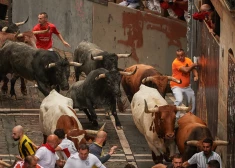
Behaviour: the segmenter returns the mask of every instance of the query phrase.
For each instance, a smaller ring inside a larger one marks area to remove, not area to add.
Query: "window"
[[[226,4],[227,4],[229,9],[231,10],[235,10],[235,0],[225,0]]]

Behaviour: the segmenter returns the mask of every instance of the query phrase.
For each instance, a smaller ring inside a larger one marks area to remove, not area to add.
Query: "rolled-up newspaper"
[[[197,57],[195,55],[193,58],[193,62],[196,63],[197,63]]]

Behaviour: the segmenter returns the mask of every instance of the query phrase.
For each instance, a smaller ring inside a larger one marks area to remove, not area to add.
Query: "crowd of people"
[[[184,21],[187,19],[188,1],[189,0],[146,0],[145,2],[145,6],[150,10],[161,14],[162,10],[166,10],[168,13],[170,17],[177,18]],[[142,4],[143,6],[142,0],[124,0],[120,3],[119,3],[120,5],[129,7],[130,8],[140,8]]]
[[[145,3],[146,8],[159,14],[163,13],[166,10],[169,16],[169,17],[176,18],[185,21],[189,20],[188,19],[188,0],[146,0]],[[213,9],[210,4],[204,4],[200,6],[199,12],[195,12],[192,16],[193,19],[197,20],[201,21],[199,22],[205,21],[209,28],[209,32],[215,37],[218,42],[219,40],[220,32],[219,28],[218,21],[216,13]],[[130,8],[139,8],[143,5],[142,0],[124,0],[120,3],[120,5],[129,7]]]
[[[106,168],[103,164],[110,159],[111,155],[115,153],[116,146],[111,147],[109,152],[105,155],[103,151],[103,147],[105,146],[107,137],[107,133],[104,131],[99,131],[96,136],[94,142],[89,145],[85,144],[80,144],[78,150],[75,147],[74,143],[70,140],[66,138],[65,134],[63,129],[56,129],[53,134],[48,136],[45,143],[40,146],[36,146],[25,134],[22,126],[17,124],[12,130],[12,137],[15,141],[19,141],[18,144],[18,149],[20,156],[16,156],[19,161],[15,164],[14,168],[31,168],[35,167],[38,168],[42,167],[47,168],[62,167],[69,168],[73,167],[94,168]],[[130,163],[126,166],[130,167]]]
[[[20,156],[17,157],[19,161],[15,163],[14,168],[39,168],[43,167],[49,168],[60,167],[69,168],[73,167],[94,168],[104,168],[106,167],[102,164],[108,161],[113,153],[114,153],[117,146],[111,147],[108,154],[104,155],[103,148],[105,145],[107,137],[107,133],[104,131],[99,131],[96,136],[95,141],[89,145],[85,144],[80,144],[78,150],[75,147],[74,143],[65,137],[64,129],[56,129],[53,134],[48,136],[45,144],[43,144],[40,146],[36,146],[24,133],[23,127],[20,125],[16,125],[12,130],[12,137],[15,141],[19,141],[18,144],[18,148]],[[177,153],[172,157],[172,163],[167,165],[163,164],[157,164],[151,168],[181,168],[186,167],[193,164],[196,164],[198,168],[222,168],[222,163],[220,155],[213,151],[212,150],[213,142],[210,138],[205,138],[202,143],[202,151],[193,155],[190,159],[184,162],[182,156]],[[134,168],[134,166],[130,164],[126,164],[125,168]],[[62,154],[61,156],[56,152],[60,151]]]

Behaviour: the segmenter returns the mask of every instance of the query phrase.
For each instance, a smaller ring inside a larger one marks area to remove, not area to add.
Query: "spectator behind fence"
[[[185,22],[186,18],[184,17],[188,15],[184,13],[188,11],[188,0],[160,0],[160,5],[162,9],[167,10],[170,16],[174,18],[179,18],[177,19],[184,20]]]
[[[147,0],[146,3],[146,7],[150,10],[160,13],[161,13],[160,0]]]
[[[183,163],[183,167],[186,167],[193,164],[197,164],[197,167],[200,168],[206,168],[207,166],[207,162],[213,160],[217,160],[219,163],[221,168],[222,168],[222,166],[221,157],[216,152],[212,151],[213,142],[214,141],[208,138],[207,138],[205,139],[204,139],[202,143],[203,151],[195,154],[187,161]]]
[[[211,160],[207,163],[208,167],[209,168],[220,168],[220,164],[219,161],[215,160]]]
[[[130,8],[134,8],[135,9],[140,6],[140,0],[123,0],[123,2],[119,3],[119,5],[126,6]]]
[[[47,50],[53,50],[52,47],[53,42],[52,39],[52,34],[55,34],[61,41],[66,47],[70,47],[70,45],[64,40],[62,36],[58,31],[55,25],[49,22],[48,21],[48,14],[45,12],[40,12],[38,16],[38,22],[40,22],[36,25],[34,27],[32,31],[48,30],[46,29],[50,28],[49,32],[47,33],[41,34],[37,34],[35,35],[37,40],[36,44],[37,48],[41,48]]]
[[[209,20],[209,16],[211,13],[212,12],[211,7],[209,4],[203,4],[202,6],[201,4],[200,11],[193,14],[193,19],[198,20],[201,22],[204,20],[207,22]],[[209,21],[208,23],[207,23],[210,28],[210,26]]]
[[[117,148],[117,146],[113,146],[110,150],[108,154],[104,155],[103,152],[103,146],[105,146],[107,135],[108,134],[104,131],[99,131],[97,134],[95,141],[96,142],[94,142],[89,146],[90,152],[91,153],[93,154],[103,163],[107,162],[110,158],[113,153],[114,153],[116,148]]]
[[[209,18],[208,22],[210,26],[209,27],[209,32],[218,40],[216,41],[220,41],[220,21],[218,17],[217,19],[218,15],[216,15],[216,12],[211,12],[209,16]]]
[[[15,141],[19,140],[18,148],[19,152],[21,158],[23,159],[27,156],[30,155],[34,155],[36,150],[39,147],[35,145],[24,133],[23,127],[20,125],[15,126],[12,130],[12,137]]]

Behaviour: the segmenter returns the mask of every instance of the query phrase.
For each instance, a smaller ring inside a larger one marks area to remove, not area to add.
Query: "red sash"
[[[63,151],[68,158],[70,157],[70,153],[68,149],[69,148],[65,148],[64,150],[63,148]]]

